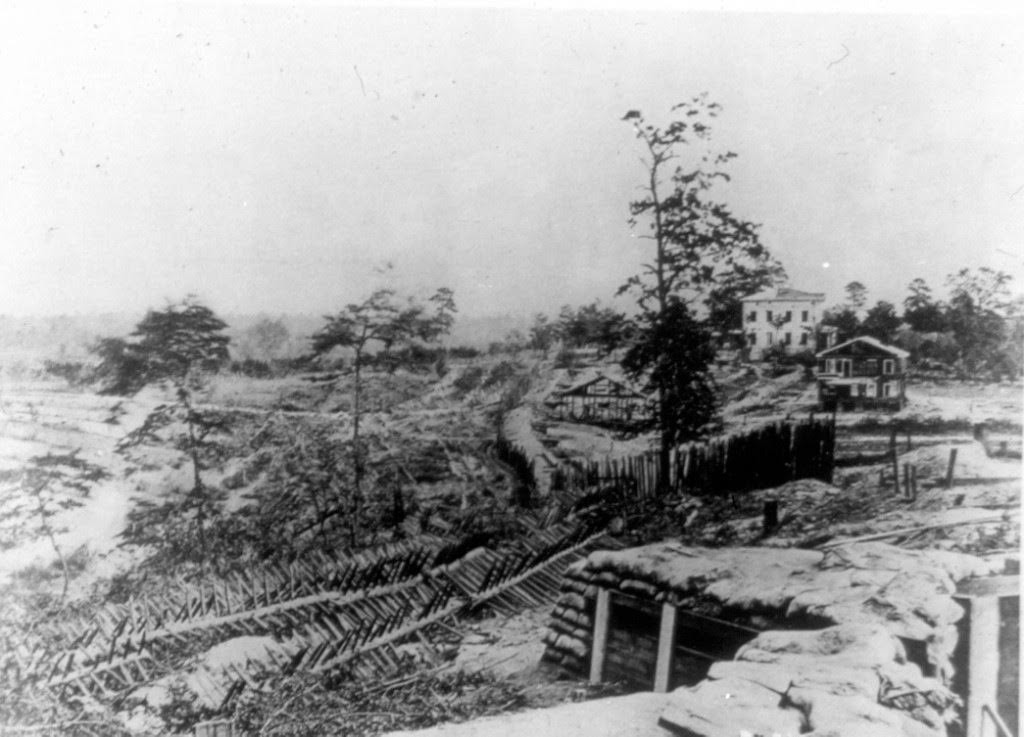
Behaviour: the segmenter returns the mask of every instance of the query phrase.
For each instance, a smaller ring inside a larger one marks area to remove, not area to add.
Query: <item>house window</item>
[[[784,341],[785,345],[791,345],[792,343],[792,335],[789,331],[784,334]]]
[[[766,333],[766,342],[769,346],[773,344],[773,334],[771,333]]]
[[[766,313],[766,321],[770,323],[772,321],[773,317],[773,311],[771,310],[767,310]]]
[[[870,383],[866,385],[866,396],[871,398],[875,397],[876,393],[876,387],[874,383]]]
[[[800,345],[805,347],[808,343],[808,333],[805,332],[801,334],[800,339]]]
[[[756,322],[757,318],[757,313],[755,309],[754,311],[750,311],[747,316],[747,321],[753,323],[751,322]]]
[[[785,322],[789,322],[792,321],[792,311],[786,311],[785,316]]]
[[[883,397],[891,397],[891,383],[886,383],[882,385]]]
[[[805,323],[809,322],[809,311],[805,310],[801,312],[801,321]]]
[[[883,360],[883,373],[887,375],[895,373],[895,364],[894,360],[890,359]]]
[[[826,359],[825,364],[825,373],[832,374],[836,373],[836,363],[835,359]]]
[[[757,344],[756,333],[753,332],[748,335],[749,342],[751,346],[753,346]]]

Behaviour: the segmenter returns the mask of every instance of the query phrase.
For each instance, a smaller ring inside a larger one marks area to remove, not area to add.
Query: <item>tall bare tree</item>
[[[711,122],[720,113],[720,106],[701,95],[671,108],[675,119],[663,128],[648,122],[638,109],[625,114],[645,152],[641,160],[645,174],[640,196],[630,203],[631,226],[647,225],[641,237],[654,242],[650,260],[620,288],[619,294],[632,293],[639,309],[638,349],[628,363],[633,375],[651,374],[657,395],[655,411],[660,423],[660,471],[665,484],[669,480],[671,446],[713,418],[713,403],[706,402],[708,383],[706,337],[691,315],[696,309],[705,310],[711,317],[726,322],[739,316],[735,307],[743,296],[782,279],[784,270],[758,239],[758,226],[734,215],[728,207],[712,198],[715,182],[730,180],[724,168],[737,154],[710,150]],[[696,339],[694,357],[677,353],[688,349],[674,340],[662,340],[671,334],[671,325],[683,328]],[[692,409],[703,413],[698,418],[671,405],[689,396],[700,397]]]

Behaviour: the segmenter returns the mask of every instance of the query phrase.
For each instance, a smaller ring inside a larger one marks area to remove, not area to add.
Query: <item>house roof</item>
[[[623,396],[631,396],[637,398],[644,398],[644,395],[638,392],[623,382],[611,378],[601,373],[599,373],[594,376],[586,380],[571,386],[565,389],[554,392],[555,396],[567,396],[580,394],[588,387],[603,380],[623,390]]]
[[[807,292],[787,287],[777,287],[779,288],[766,290],[744,298],[743,302],[752,301],[807,301],[811,302],[824,301],[825,297],[825,293],[815,293]]]
[[[822,357],[858,342],[865,343],[878,349],[900,358],[906,358],[910,355],[908,352],[897,347],[885,344],[875,338],[868,336],[859,336],[817,353],[816,357]]]

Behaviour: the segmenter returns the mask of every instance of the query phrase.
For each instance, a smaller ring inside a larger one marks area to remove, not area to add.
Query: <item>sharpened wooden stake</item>
[[[590,680],[592,684],[602,683],[610,615],[610,593],[608,589],[601,588],[598,592],[595,611],[594,628],[591,650]]]
[[[955,465],[957,457],[957,449],[953,447],[950,451],[945,482],[946,489],[953,489]]]

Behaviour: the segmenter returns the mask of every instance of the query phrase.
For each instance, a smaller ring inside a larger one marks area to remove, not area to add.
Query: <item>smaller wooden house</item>
[[[906,362],[909,355],[906,351],[883,343],[873,337],[861,336],[817,353],[818,404],[825,411],[841,410],[884,409],[897,411],[905,407]]]
[[[648,397],[622,382],[614,380],[603,374],[598,375],[563,390],[554,393],[547,404],[554,415],[560,419],[599,425],[618,427],[627,426],[649,418]]]

